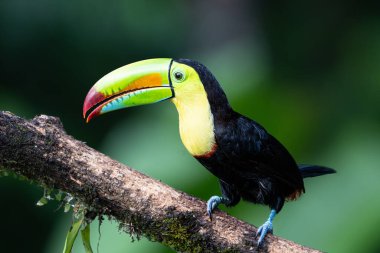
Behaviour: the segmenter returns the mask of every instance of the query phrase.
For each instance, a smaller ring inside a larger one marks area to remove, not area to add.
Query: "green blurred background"
[[[114,112],[101,117],[86,125],[82,118],[82,103],[87,92],[97,79],[115,68],[141,59],[161,57],[188,58],[199,60],[209,67],[219,80],[236,110],[258,121],[283,143],[299,162],[328,165],[338,170],[339,174],[306,180],[306,193],[299,201],[287,203],[274,222],[275,234],[308,246],[329,252],[380,252],[380,158],[380,5],[378,1],[289,1],[276,3],[265,1],[177,1],[145,1],[139,0],[117,1],[104,1],[0,0],[0,108],[30,118],[37,114],[46,114],[60,117],[68,133],[110,156],[176,188],[205,200],[219,191],[217,180],[187,153],[179,138],[177,112],[170,102]],[[40,209],[35,204],[44,191],[38,187],[9,177],[0,179],[0,228],[0,252],[38,252],[47,253],[62,252],[65,235],[70,225],[71,215],[56,210],[56,202]],[[132,243],[129,235],[119,232],[117,224],[106,221],[101,228],[100,252],[114,253],[129,252],[172,252],[168,247],[144,240]],[[267,217],[269,208],[243,202],[226,212],[252,224],[261,225]],[[93,241],[95,248],[98,241],[97,224],[93,223]],[[84,252],[79,241],[73,252]]]

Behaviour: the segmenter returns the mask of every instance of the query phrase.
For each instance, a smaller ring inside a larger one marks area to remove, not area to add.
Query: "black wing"
[[[230,170],[235,177],[240,178],[242,183],[246,181],[256,181],[267,179],[278,184],[285,197],[297,191],[304,191],[304,187],[302,178],[300,172],[296,163],[292,157],[283,145],[271,135],[267,133],[265,129],[257,123],[248,118],[236,113],[236,118],[228,122],[220,123],[224,125],[216,127],[216,137],[219,156],[225,157],[224,161],[227,167],[223,170]]]

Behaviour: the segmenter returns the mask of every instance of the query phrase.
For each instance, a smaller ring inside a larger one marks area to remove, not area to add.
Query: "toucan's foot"
[[[272,222],[268,220],[263,225],[258,228],[256,235],[257,236],[255,237],[260,236],[258,242],[258,247],[262,246],[264,239],[267,233],[273,233],[273,226]]]
[[[207,202],[207,212],[210,218],[211,221],[212,219],[212,213],[215,208],[221,203],[223,203],[223,197],[217,196],[212,196]]]
[[[261,247],[263,245],[264,239],[267,233],[273,233],[273,226],[272,222],[277,213],[276,210],[272,209],[269,216],[267,221],[261,226],[258,229],[256,235],[256,237],[259,236],[257,247]]]

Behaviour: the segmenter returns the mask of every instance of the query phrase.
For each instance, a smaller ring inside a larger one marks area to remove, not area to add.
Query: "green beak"
[[[83,115],[87,122],[97,116],[111,111],[136,106],[150,104],[166,100],[174,97],[174,91],[169,76],[172,59],[163,58],[161,59],[153,59],[136,62],[122,67],[113,71],[102,78],[91,88],[86,97],[83,108]]]

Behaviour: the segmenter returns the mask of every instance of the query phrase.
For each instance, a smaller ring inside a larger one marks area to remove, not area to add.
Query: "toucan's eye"
[[[184,81],[186,77],[184,72],[181,70],[178,69],[173,72],[173,76],[176,82],[182,82]]]
[[[181,80],[183,78],[183,74],[180,72],[176,72],[174,75],[177,80]]]

